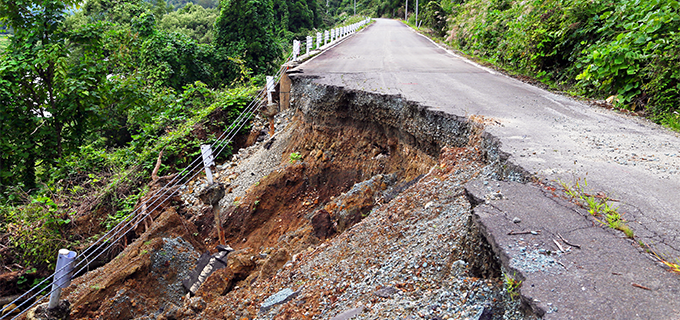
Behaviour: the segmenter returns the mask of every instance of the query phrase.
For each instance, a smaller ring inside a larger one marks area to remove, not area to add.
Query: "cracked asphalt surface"
[[[560,181],[568,183],[587,180],[586,192],[603,193],[610,197],[635,233],[637,240],[644,242],[669,259],[680,258],[680,245],[677,241],[680,227],[680,135],[646,120],[587,105],[576,100],[535,87],[475,64],[442,48],[398,21],[378,19],[373,25],[299,66],[305,75],[318,76],[317,83],[387,94],[398,94],[409,100],[416,101],[431,108],[460,116],[480,116],[489,121],[486,130],[502,142],[501,150],[510,154],[508,161],[519,165],[545,183],[557,186]],[[634,242],[623,238],[623,234],[602,228],[589,228],[576,222],[579,218],[560,220],[555,211],[528,217],[551,227],[567,229],[571,232],[587,230],[580,239],[591,237],[611,244],[595,252],[605,259],[622,259],[648,278],[628,280],[664,279],[665,284],[644,286],[653,290],[639,289],[629,292],[631,284],[626,282],[621,299],[608,298],[603,301],[577,294],[586,305],[610,304],[612,308],[619,308],[614,318],[646,318],[627,312],[637,297],[650,291],[660,294],[637,302],[646,304],[645,309],[658,309],[653,318],[674,319],[680,312],[666,291],[679,287],[678,276],[668,273],[638,248]],[[602,262],[592,261],[593,271],[602,268]],[[535,210],[552,210],[555,206],[539,207]],[[554,306],[539,305],[545,312]],[[516,195],[515,201],[522,202],[523,195]],[[522,206],[513,206],[521,214]],[[581,222],[593,223],[581,216]],[[622,272],[607,270],[610,275]],[[507,221],[498,221],[498,228]]]

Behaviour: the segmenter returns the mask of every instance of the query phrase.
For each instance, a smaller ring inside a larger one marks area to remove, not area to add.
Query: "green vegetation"
[[[593,218],[602,224],[614,229],[621,231],[630,239],[634,239],[634,232],[626,225],[625,221],[621,216],[617,208],[610,206],[611,199],[601,193],[595,195],[589,194],[586,190],[587,184],[587,180],[583,178],[583,185],[579,177],[572,187],[566,183],[560,181],[560,183],[566,195],[578,205],[586,209],[590,213]]]
[[[517,275],[511,276],[509,274],[505,273],[504,276],[504,286],[507,292],[511,299],[513,299],[513,300],[519,296],[519,289],[522,285],[522,281],[518,280],[515,279]]]
[[[186,6],[192,4],[198,5],[208,9],[216,8],[219,4],[219,0],[168,0],[166,1],[168,6],[172,6],[175,10],[184,8]]]
[[[302,159],[302,155],[298,152],[294,152],[289,155],[289,161],[290,163],[294,163]]]
[[[661,255],[654,249],[650,246],[646,244],[641,240],[636,238],[632,229],[626,225],[625,221],[621,216],[617,208],[610,207],[608,203],[610,199],[604,195],[595,196],[588,194],[585,190],[587,183],[586,179],[582,185],[578,178],[573,187],[563,182],[560,183],[566,195],[577,204],[587,209],[589,213],[593,216],[596,221],[613,229],[621,231],[630,239],[637,240],[637,244],[644,250],[649,253],[661,263],[667,267],[670,272],[680,274],[680,259],[671,259]]]
[[[213,26],[219,12],[217,9],[206,9],[201,6],[189,3],[181,9],[167,14],[163,16],[159,23],[160,28],[169,32],[179,32],[189,37],[196,42],[203,44],[209,44],[213,42],[214,38]]]
[[[453,1],[450,7],[450,30],[448,40],[456,49],[481,58],[514,72],[532,77],[554,88],[568,90],[577,94],[603,99],[612,96],[617,108],[639,111],[656,121],[677,130],[680,126],[677,102],[680,96],[680,4],[675,0],[651,0],[647,1],[627,0],[539,0],[528,1],[508,0],[469,0],[465,1]]]
[[[10,42],[8,36],[4,34],[1,34],[0,37],[0,52],[2,52],[6,49]]]
[[[0,23],[11,28],[13,36],[0,36],[0,137],[0,243],[12,250],[0,257],[0,267],[18,264],[27,269],[35,268],[40,276],[50,271],[58,248],[82,249],[108,229],[127,219],[148,190],[146,186],[159,154],[163,151],[159,175],[174,174],[200,154],[200,144],[215,142],[217,136],[226,130],[261,86],[265,76],[274,73],[292,39],[305,36],[318,28],[332,26],[337,21],[326,14],[317,0],[279,1],[246,0],[200,1],[126,1],[90,0],[74,12],[65,9],[75,4],[75,0],[0,0]],[[231,151],[231,146],[220,146],[226,149],[216,160],[224,161]]]

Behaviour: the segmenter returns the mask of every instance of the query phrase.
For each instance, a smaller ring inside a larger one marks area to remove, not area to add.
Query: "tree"
[[[64,15],[67,7],[75,3],[67,1],[50,0],[40,1],[34,0],[16,1],[0,0],[0,20],[14,30],[10,45],[0,59],[0,89],[3,108],[0,127],[7,128],[8,135],[3,134],[0,146],[4,150],[0,160],[3,164],[0,175],[8,181],[7,172],[19,172],[24,188],[31,189],[35,187],[36,169],[40,166],[45,173],[57,164],[62,155],[75,149],[88,133],[88,126],[97,120],[96,112],[101,100],[101,95],[98,91],[99,84],[106,78],[106,72],[101,63],[101,25],[90,25],[76,32],[67,32],[63,27]]]
[[[108,21],[122,25],[129,25],[130,21],[150,9],[151,4],[142,0],[87,0],[83,8],[85,15],[96,21]]]
[[[273,15],[272,4],[265,0],[222,0],[220,13],[215,24],[215,39],[214,46],[221,66],[217,70],[225,70],[221,76],[224,79],[235,79],[238,73],[228,58],[242,58],[246,66],[258,75],[273,70],[273,62],[280,54],[280,49],[273,35]]]
[[[207,44],[211,44],[214,39],[213,27],[219,12],[217,9],[206,9],[198,5],[188,4],[179,10],[166,14],[158,25],[160,29],[169,32],[178,32],[184,34],[201,43]]]

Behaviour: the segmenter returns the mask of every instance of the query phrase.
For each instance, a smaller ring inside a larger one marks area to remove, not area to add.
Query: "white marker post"
[[[299,40],[293,40],[293,61],[297,61],[297,57],[299,56],[300,52],[300,48],[301,44]]]
[[[330,42],[333,42],[335,37],[335,29],[331,29],[330,32]]]
[[[330,35],[328,30],[325,30],[324,33],[324,45],[328,44],[329,40],[329,37]]]
[[[73,269],[73,264],[77,255],[76,252],[65,249],[60,249],[58,253],[58,257],[55,274],[53,279],[52,290],[48,306],[48,309],[54,309],[59,305],[59,301],[62,288],[65,288],[69,286],[71,281]]]
[[[214,165],[214,159],[211,148],[211,145],[201,145],[201,152],[202,156],[207,179],[209,184],[214,184],[213,177],[210,167]]]
[[[322,40],[322,36],[321,32],[317,32],[316,36],[317,34],[316,48],[319,49],[321,45]]]
[[[307,36],[306,39],[306,52],[308,55],[313,46],[313,38],[311,36]]]
[[[272,94],[275,90],[275,84],[274,77],[272,76],[266,76],[266,87],[268,102],[268,104],[272,104],[273,103]]]

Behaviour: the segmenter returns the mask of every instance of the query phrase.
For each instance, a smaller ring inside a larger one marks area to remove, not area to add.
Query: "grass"
[[[513,300],[519,295],[519,291],[518,291],[522,284],[522,281],[518,280],[515,279],[516,275],[512,276],[506,273],[504,276],[504,284],[505,288],[509,295]]]
[[[675,112],[664,115],[660,121],[663,125],[667,127],[672,129],[672,130],[680,132],[680,115],[677,111]]]
[[[583,207],[600,223],[614,229],[621,231],[630,239],[635,239],[634,232],[625,222],[617,208],[613,208],[609,204],[610,199],[606,196],[593,196],[585,192],[588,182],[584,179],[582,185],[580,179],[579,179],[571,186],[563,182],[559,182],[563,189],[566,195],[579,205]],[[670,272],[680,274],[680,258],[675,260],[664,258],[641,240],[637,239],[638,245],[656,258],[669,269]],[[508,277],[506,274],[506,287],[507,285]]]
[[[613,207],[610,205],[611,199],[601,193],[594,196],[586,191],[587,185],[587,181],[584,177],[583,183],[579,177],[573,186],[561,181],[559,182],[567,196],[571,198],[576,204],[586,209],[591,216],[600,223],[613,229],[621,231],[630,239],[634,239],[634,231],[627,225],[625,220],[618,211],[618,207]]]
[[[660,261],[670,269],[668,270],[674,273],[680,274],[680,264],[668,261],[659,257]],[[676,262],[680,262],[680,260],[676,259]]]
[[[680,259],[675,258],[674,262],[671,262],[670,259],[667,259],[658,254],[656,251],[652,250],[650,246],[641,241],[638,241],[638,244],[643,248],[649,253],[650,253],[656,258],[663,264],[667,267],[669,271],[673,273],[680,274]]]

